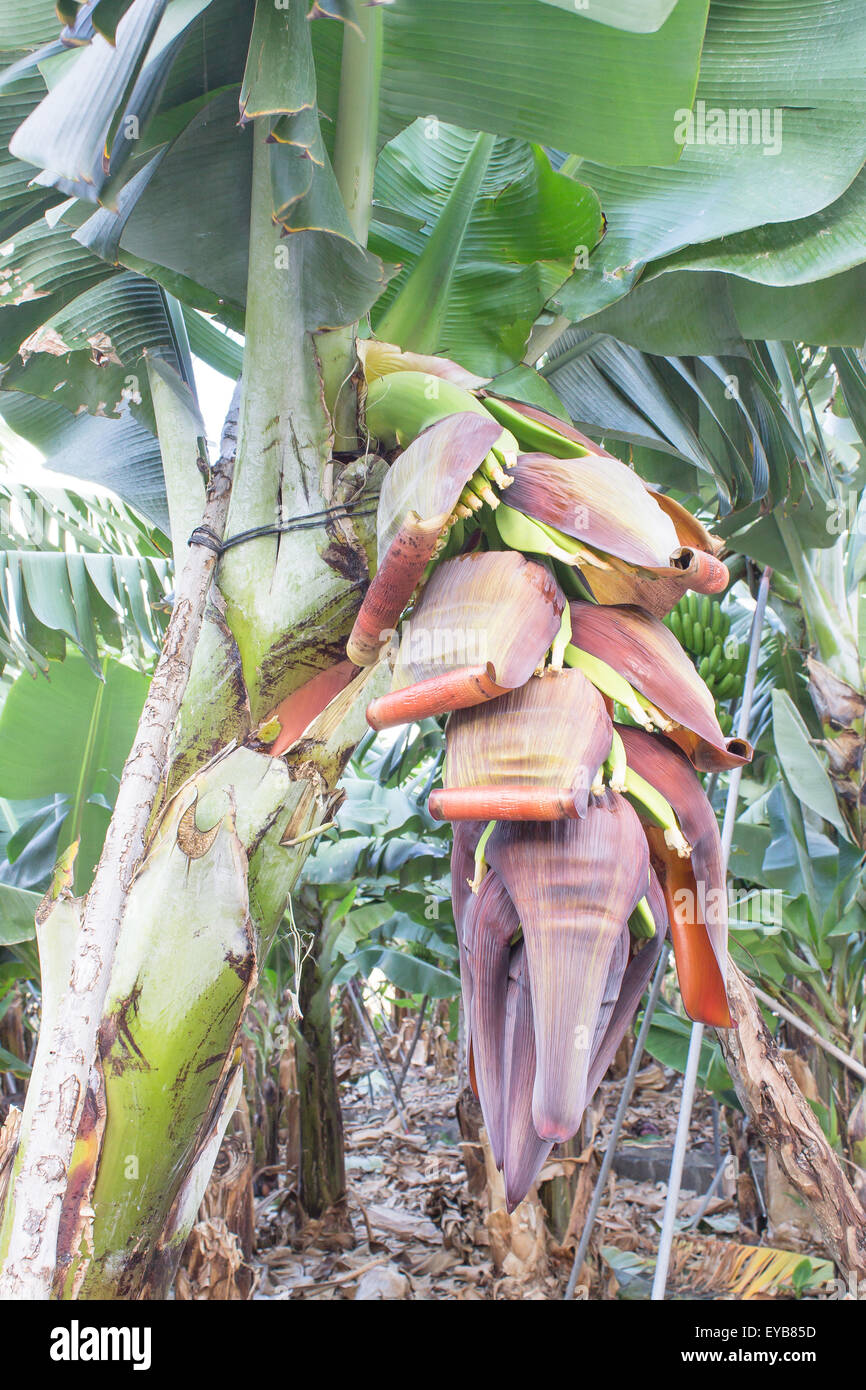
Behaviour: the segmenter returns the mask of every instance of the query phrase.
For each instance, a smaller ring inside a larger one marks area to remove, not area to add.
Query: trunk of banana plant
[[[318,1218],[342,1203],[346,1192],[343,1128],[339,1091],[335,1070],[331,1010],[331,975],[328,968],[329,937],[312,889],[305,889],[294,905],[295,919],[302,932],[313,931],[312,944],[301,969],[299,995],[301,1015],[297,1025],[296,1040],[300,1119],[299,1193],[302,1206],[308,1216]]]
[[[863,756],[866,715],[866,674],[862,665],[862,581],[856,559],[862,539],[856,523],[840,534],[837,525],[827,525],[836,537],[832,544],[817,550],[806,550],[791,519],[781,515],[778,525],[797,584],[796,598],[805,629],[803,675],[823,737],[814,739],[793,703],[794,689],[774,692],[774,734],[782,772],[785,813],[812,919],[831,929],[830,949],[818,980],[804,982],[805,1006],[819,1033],[862,1062],[865,1020],[856,934],[847,939],[839,929],[853,890],[844,886],[843,854],[851,860],[866,847],[866,761]],[[834,1115],[845,1145],[843,1152],[856,1164],[863,1160],[858,1138],[862,1117],[862,1085],[818,1048],[808,1054],[827,1115]],[[833,826],[839,865],[836,899],[828,905],[809,852],[808,821],[803,809],[810,806],[810,793],[783,752],[786,729],[789,741],[793,736],[825,795],[819,804],[822,817]],[[853,516],[862,516],[863,490],[853,500]],[[845,1201],[834,1197],[831,1215],[846,1212]]]
[[[243,1014],[311,842],[309,832],[330,815],[336,782],[365,726],[363,713],[378,679],[344,662],[366,561],[364,524],[322,523],[289,533],[266,535],[230,550],[221,563],[207,543],[188,552],[162,657],[123,779],[96,878],[87,899],[75,900],[61,879],[43,903],[38,927],[44,986],[42,1031],[0,1236],[0,1297],[119,1299],[166,1296],[242,1084],[239,1035]],[[331,460],[331,425],[306,312],[303,236],[282,238],[275,223],[267,124],[255,121],[244,373],[221,464],[213,469],[201,536],[207,541],[317,513],[360,495],[367,479],[363,461],[341,473]],[[172,515],[188,515],[190,490],[198,479],[196,432],[168,437],[178,415],[167,407],[158,422]],[[310,47],[304,7],[295,2],[290,17],[298,45]],[[186,556],[185,536],[174,536],[178,553]]]
[[[132,881],[143,855],[148,821],[154,807],[167,752],[168,735],[182,697],[214,569],[214,554],[195,548],[180,578],[172,621],[123,779],[95,881],[86,902],[74,900],[68,890],[69,873],[59,872],[37,915],[43,991],[40,1044],[32,1073],[0,1239],[3,1275],[0,1287],[4,1296],[37,1298],[64,1291],[70,1265],[82,1235],[106,1129],[105,1079],[97,1043],[123,923],[132,895]],[[222,459],[212,473],[205,521],[218,536],[223,533],[233,466],[233,425],[226,429]],[[142,1145],[138,1143],[128,1155],[128,1185],[135,1187],[141,1170]],[[141,988],[126,1005],[126,1013],[135,1012]],[[227,1077],[223,1091],[229,1094],[235,1083]],[[158,1132],[162,1117],[156,1114],[154,1128]]]
[[[738,1095],[757,1133],[775,1154],[786,1179],[814,1214],[830,1254],[841,1270],[861,1278],[866,1274],[866,1211],[846,1177],[810,1105],[799,1088],[764,1023],[753,993],[740,971],[731,963],[727,974],[728,994],[735,1027],[717,1034]]]
[[[567,1234],[580,1172],[578,1166],[566,1163],[564,1172],[539,1185],[539,1195],[546,1214],[548,1226],[556,1241],[562,1245]],[[580,1152],[580,1144],[577,1138],[573,1138],[557,1148],[555,1158],[576,1159]]]

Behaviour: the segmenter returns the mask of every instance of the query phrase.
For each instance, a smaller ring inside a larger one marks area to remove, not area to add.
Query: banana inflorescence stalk
[[[749,762],[752,747],[723,728],[715,702],[736,694],[742,675],[740,655],[730,651],[728,620],[716,599],[730,579],[716,540],[680,503],[651,489],[631,469],[554,415],[496,394],[457,364],[371,341],[364,345],[367,430],[382,451],[393,453],[378,508],[378,566],[347,646],[349,660],[363,666],[387,657],[393,669],[391,691],[368,705],[368,722],[375,730],[447,713],[444,785],[429,796],[430,813],[453,822],[452,893],[469,1040],[470,1072],[511,1208],[524,1198],[554,1143],[572,1137],[633,1016],[667,933],[671,932],[683,1005],[692,1018],[722,1028],[731,1024],[726,994],[727,926],[725,876],[718,825],[698,775]]]

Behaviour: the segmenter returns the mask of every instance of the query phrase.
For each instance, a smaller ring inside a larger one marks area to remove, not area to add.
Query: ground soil
[[[571,1155],[552,1154],[546,1176],[573,1175],[565,1200],[571,1204],[570,1231],[561,1232],[561,1242],[543,1226],[541,1241],[513,1242],[513,1256],[502,1262],[503,1211],[490,1216],[496,1198],[485,1178],[483,1151],[462,1132],[456,1111],[458,1088],[453,1052],[436,1029],[424,1034],[402,1090],[403,1119],[397,1115],[381,1071],[367,1049],[344,1049],[338,1059],[345,1129],[348,1194],[345,1208],[309,1222],[300,1209],[292,1170],[269,1175],[256,1202],[257,1250],[254,1256],[254,1299],[393,1299],[438,1300],[561,1299],[571,1270],[574,1249],[623,1083],[612,1076],[602,1085]],[[792,1297],[790,1282],[769,1283],[759,1270],[771,1238],[763,1214],[763,1197],[747,1169],[729,1192],[712,1199],[699,1226],[676,1237],[668,1296],[693,1299]],[[612,1174],[578,1286],[587,1299],[647,1298],[665,1198],[665,1182],[635,1181]],[[620,1143],[625,1146],[673,1143],[682,1078],[646,1057]],[[690,1146],[715,1154],[712,1105],[708,1096],[695,1105]],[[698,1210],[700,1196],[684,1189],[677,1214],[684,1225]],[[787,1250],[823,1255],[805,1236],[788,1232]],[[737,1126],[728,1129],[724,1110],[720,1137],[726,1151]],[[402,1039],[394,1038],[390,1050],[398,1063]]]

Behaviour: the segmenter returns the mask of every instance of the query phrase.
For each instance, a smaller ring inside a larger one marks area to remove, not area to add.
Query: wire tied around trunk
[[[355,510],[356,504],[346,503],[274,524],[252,528],[221,541],[210,527],[203,525],[195,527],[188,540],[188,546],[199,545],[209,549],[220,556],[233,547],[261,537],[284,534],[295,531],[318,529],[326,525],[328,521],[375,515],[377,508],[371,507]]]

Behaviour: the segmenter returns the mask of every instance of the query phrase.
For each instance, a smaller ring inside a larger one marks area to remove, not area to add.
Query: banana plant
[[[62,661],[71,642],[98,675],[102,651],[112,651],[146,672],[151,667],[166,626],[170,580],[170,541],[131,507],[86,485],[81,490],[30,478],[33,464],[20,438],[7,429],[3,438],[0,480],[0,672],[10,677],[17,671],[48,674],[51,661]]]
[[[822,450],[838,485],[823,514],[830,542],[814,549],[803,544],[795,527],[781,528],[793,584],[782,583],[775,605],[778,631],[766,659],[774,684],[763,742],[775,787],[752,802],[737,835],[742,859],[731,866],[747,882],[776,891],[784,898],[774,930],[764,939],[746,927],[740,947],[752,957],[749,969],[763,977],[764,987],[825,1039],[862,1064],[865,1017],[862,983],[866,918],[863,873],[864,817],[862,753],[866,687],[861,600],[862,576],[862,443],[854,419],[862,393],[862,367],[852,354],[837,354],[816,364],[818,375],[804,376],[799,390],[805,427]],[[862,1161],[857,1118],[862,1088],[850,1071],[815,1047],[812,1052],[828,1129],[836,1127],[854,1161]],[[836,415],[821,404],[821,395],[843,394],[845,411],[834,430]]]
[[[537,321],[553,322],[560,294],[587,291],[586,314],[598,279],[579,280],[600,245],[606,167],[683,166],[683,187],[714,193],[714,218],[683,239],[804,218],[841,196],[860,166],[853,104],[828,103],[821,63],[851,22],[842,0],[829,22],[813,0],[796,26],[752,2],[708,7],[705,0],[652,7],[598,3],[591,18],[539,0],[518,0],[504,22],[495,0],[399,0],[394,6],[317,6],[133,0],[107,39],[105,6],[82,7],[51,53],[46,25],[0,24],[10,192],[3,206],[2,413],[64,471],[77,457],[173,533],[176,602],[90,891],[82,899],[63,881],[36,913],[46,989],[41,1034],[0,1234],[1,1290],[12,1297],[139,1297],[165,1294],[240,1086],[238,1039],[245,1008],[317,828],[334,813],[338,782],[376,700],[399,694],[379,653],[429,567],[511,550],[546,572],[559,626],[548,646],[564,690],[580,690],[594,733],[565,765],[551,758],[524,811],[545,802],[557,819],[505,822],[497,780],[446,791],[499,796],[482,889],[486,915],[496,888],[525,916],[526,943],[500,943],[479,1039],[503,1041],[513,1082],[498,1084],[495,1062],[477,1078],[518,1196],[545,1145],[572,1125],[612,1038],[633,1010],[649,952],[692,859],[715,875],[719,855],[688,754],[705,744],[725,766],[749,756],[715,727],[689,728],[617,667],[570,642],[567,622],[575,603],[639,604],[658,622],[688,588],[718,593],[728,574],[707,531],[676,498],[654,492],[559,417],[548,386],[518,360]],[[709,143],[683,152],[670,112],[691,109],[700,65],[718,82],[733,40],[746,43],[754,71],[769,50],[798,78],[791,105],[811,108],[771,171],[759,152]],[[535,843],[554,884],[578,872],[588,921],[619,848],[624,854],[601,961],[584,935],[592,990],[569,989],[568,1016],[583,1029],[607,1025],[580,1055],[571,1095],[555,1082],[564,1037],[550,1022],[555,969],[526,878]],[[217,459],[208,457],[175,314],[123,334],[127,307],[154,288],[244,334],[243,371]],[[496,760],[495,707],[547,682],[467,661],[445,665],[448,708],[479,720],[475,759]],[[724,924],[701,922],[681,961],[695,1008],[724,1022]],[[432,144],[410,199],[393,208],[388,191],[421,136]],[[357,327],[371,311],[378,330],[396,324],[397,344],[357,365]],[[543,147],[596,156],[590,180],[549,166]],[[460,310],[474,264],[494,261],[481,312]],[[476,870],[459,860],[457,922],[482,899],[463,883]],[[864,81],[855,45],[842,44],[852,94]],[[728,189],[744,173],[757,195],[746,213]],[[385,241],[403,246],[400,273],[384,263]],[[462,362],[429,362],[456,343]],[[809,22],[827,23],[818,55]],[[671,777],[673,805],[654,783]],[[687,751],[664,737],[683,728]],[[462,832],[455,853],[475,860]],[[645,738],[657,744],[637,771]]]
[[[2,941],[3,1011],[20,999],[29,1001],[24,1024],[35,1023],[32,1008],[39,995],[39,965],[35,947],[34,913],[60,859],[80,885],[88,884],[102,846],[116,788],[148,688],[149,677],[167,620],[170,543],[130,507],[85,485],[80,490],[27,479],[20,440],[9,431],[3,439],[3,470],[0,476],[3,653],[3,699],[0,715],[3,790],[0,805],[0,937]],[[3,1054],[2,1066],[11,1076],[29,1076],[28,1059]]]
[[[19,437],[6,430],[0,479],[0,633],[0,666],[5,684],[0,720],[7,850],[0,878],[25,890],[48,886],[55,857],[79,844],[74,873],[79,885],[88,884],[100,852],[118,780],[147,691],[150,674],[167,623],[170,541],[131,507],[86,485],[80,491],[26,476],[32,465]]]

